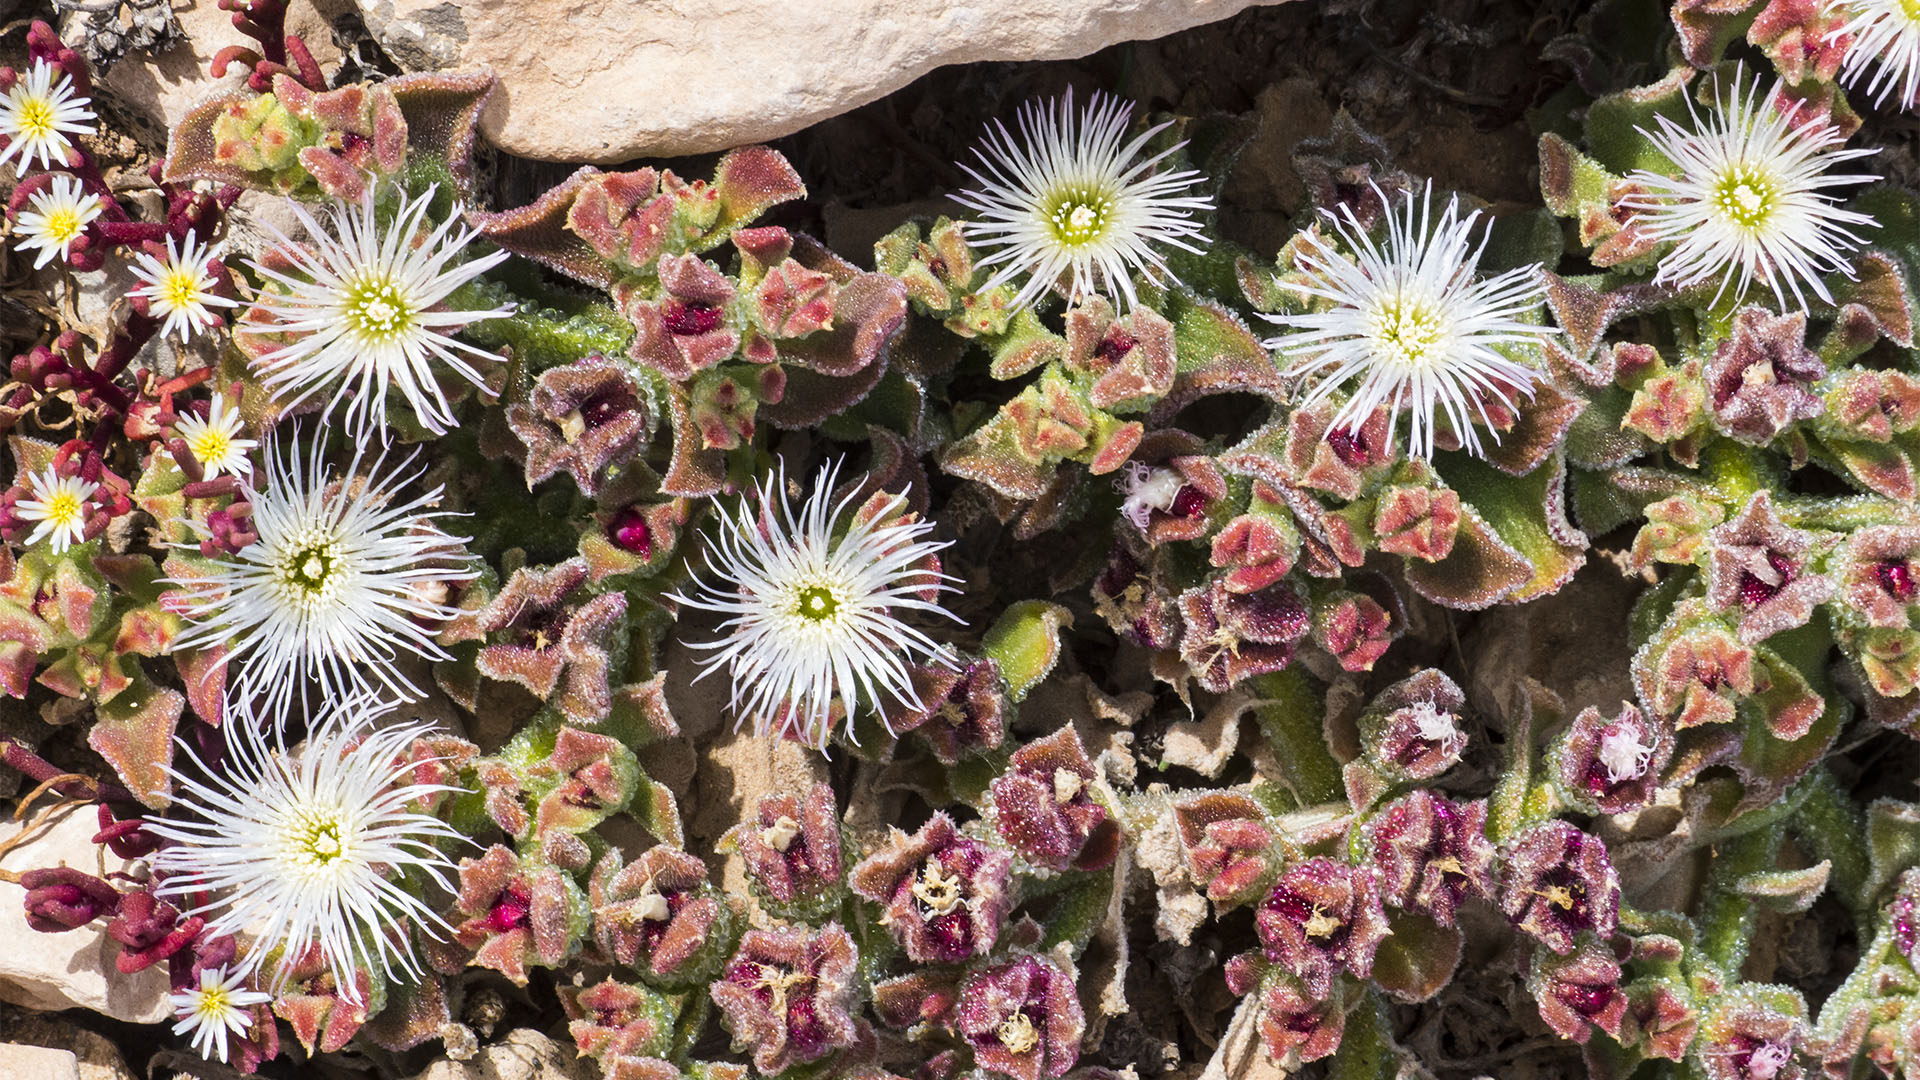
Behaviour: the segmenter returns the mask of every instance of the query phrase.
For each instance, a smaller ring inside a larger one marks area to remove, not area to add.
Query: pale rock
[[[570,1048],[565,1048],[538,1031],[523,1028],[512,1031],[500,1042],[482,1047],[471,1059],[462,1061],[443,1060],[433,1063],[415,1076],[412,1080],[582,1080],[599,1075],[596,1068],[578,1058]]]
[[[78,1060],[71,1051],[10,1043],[0,1043],[0,1080],[79,1080]]]
[[[56,1015],[24,1010],[0,1002],[0,1032],[20,1043],[72,1053],[77,1060],[79,1080],[136,1080],[136,1075],[128,1066],[113,1042],[100,1034],[76,1023],[71,1015]],[[0,1069],[0,1079],[7,1075]]]
[[[9,943],[0,952],[0,1000],[51,1012],[81,1006],[130,1023],[154,1024],[170,1016],[166,965],[156,965],[134,975],[121,975],[114,964],[121,947],[104,933],[104,920],[63,933],[40,933],[26,924],[23,887],[0,881],[0,940]],[[105,854],[107,873],[122,869],[126,863],[91,842],[98,825],[89,807],[79,807],[48,826],[33,830],[30,838],[0,855],[0,866],[15,872],[66,865],[99,874],[101,854]],[[23,830],[21,823],[0,823],[0,847]]]
[[[1244,8],[1282,0],[870,0],[656,0],[588,6],[533,0],[356,0],[370,30],[401,67],[414,71],[490,66],[501,82],[481,122],[486,137],[510,153],[543,160],[613,163],[637,157],[705,152],[775,138],[868,103],[943,65],[984,61],[1058,59],[1082,56],[1117,42],[1150,39],[1231,16]]]
[[[213,96],[243,90],[248,69],[244,64],[232,65],[224,78],[215,80],[210,73],[211,59],[227,46],[257,49],[258,43],[234,27],[231,12],[220,10],[216,0],[175,0],[174,13],[182,34],[173,46],[155,56],[134,52],[115,63],[94,90],[116,121],[129,128],[142,143],[156,147],[165,146],[167,133],[190,109]],[[301,35],[323,70],[330,74],[343,57],[333,40],[328,16],[345,11],[346,0],[290,0],[287,29]]]

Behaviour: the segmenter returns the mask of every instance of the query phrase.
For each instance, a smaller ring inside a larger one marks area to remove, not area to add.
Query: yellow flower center
[[[58,491],[45,500],[46,506],[46,518],[63,527],[78,523],[83,517],[84,502],[78,496],[69,491]]]
[[[963,902],[961,886],[962,881],[957,874],[949,876],[936,858],[929,858],[922,872],[911,887],[911,893],[935,915],[948,915]]]
[[[54,134],[54,119],[55,115],[53,103],[45,97],[33,97],[25,99],[19,106],[16,117],[22,136],[32,138],[45,138]]]
[[[202,1017],[217,1018],[221,1017],[234,1008],[230,992],[224,987],[217,986],[201,990],[194,1011]]]
[[[79,213],[73,209],[62,207],[49,211],[45,216],[44,232],[49,238],[59,244],[64,245],[79,235],[85,226]]]
[[[1777,203],[1777,188],[1770,178],[1759,170],[1748,165],[1739,165],[1725,173],[1714,187],[1713,200],[1718,209],[1727,219],[1744,229],[1755,230],[1763,226],[1772,213]]]
[[[1079,246],[1098,240],[1107,229],[1114,206],[1113,200],[1105,194],[1093,190],[1070,189],[1058,194],[1047,217],[1055,240],[1069,246]]]
[[[232,446],[230,438],[223,432],[214,428],[205,428],[190,441],[189,448],[197,460],[204,464],[220,461],[225,461],[231,452]]]
[[[1395,297],[1374,312],[1370,335],[1377,350],[1388,363],[1422,369],[1439,359],[1447,329],[1443,313],[1430,303],[1405,297]]]
[[[337,545],[330,539],[318,539],[303,546],[297,547],[277,564],[275,577],[293,603],[308,610],[323,606],[332,599],[338,588],[338,576],[334,573],[338,560]]]
[[[168,272],[160,284],[158,291],[161,303],[169,310],[187,309],[199,303],[199,281],[197,272],[190,269],[181,269]]]

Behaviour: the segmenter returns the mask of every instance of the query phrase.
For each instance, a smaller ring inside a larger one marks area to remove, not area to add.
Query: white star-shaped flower
[[[212,480],[221,475],[250,476],[253,468],[247,454],[259,445],[256,440],[241,438],[245,426],[237,407],[227,403],[223,394],[216,392],[211,399],[206,417],[183,413],[175,425],[175,430],[202,469],[205,479]]]
[[[53,178],[48,186],[32,193],[27,207],[18,214],[16,228],[19,248],[23,251],[38,250],[33,268],[43,268],[57,255],[63,259],[69,258],[72,244],[102,211],[102,202],[98,194],[84,193],[79,180],[61,174]]]
[[[1407,192],[1403,204],[1386,212],[1384,244],[1362,227],[1350,206],[1331,218],[1335,234],[1353,256],[1344,256],[1317,232],[1306,233],[1295,263],[1309,278],[1286,286],[1328,304],[1302,314],[1268,317],[1292,330],[1265,342],[1291,358],[1290,374],[1313,384],[1301,405],[1309,408],[1351,384],[1351,395],[1333,418],[1330,430],[1356,431],[1379,406],[1409,413],[1409,455],[1432,457],[1438,413],[1470,453],[1482,452],[1474,419],[1488,424],[1487,398],[1513,406],[1512,393],[1530,393],[1537,371],[1510,354],[1514,347],[1538,347],[1557,333],[1553,328],[1528,319],[1538,311],[1546,287],[1537,266],[1518,267],[1484,280],[1474,276],[1486,237],[1474,240],[1479,211],[1461,216],[1457,199],[1451,199],[1435,221],[1430,192]]]
[[[705,558],[710,577],[693,596],[672,596],[688,608],[725,615],[719,640],[693,644],[710,654],[702,660],[702,678],[724,667],[732,680],[732,711],[762,734],[791,729],[810,745],[823,746],[831,733],[833,701],[839,698],[851,717],[860,706],[878,707],[886,698],[919,707],[908,669],[909,658],[951,664],[950,650],[900,619],[900,613],[914,611],[955,618],[927,594],[951,589],[945,576],[927,568],[931,557],[949,544],[927,539],[933,524],[899,519],[904,497],[896,495],[882,506],[845,521],[853,496],[833,501],[837,465],[820,471],[812,493],[796,511],[785,495],[783,474],[768,477],[734,515],[721,514]]]
[[[44,60],[35,60],[0,101],[0,137],[6,144],[0,151],[0,166],[16,158],[16,168],[22,172],[37,159],[43,169],[66,165],[73,144],[68,136],[92,134],[95,115],[86,108],[91,99],[75,96],[72,77],[62,71],[54,82],[55,68]]]
[[[31,498],[19,500],[14,507],[15,514],[21,519],[38,523],[26,539],[28,547],[50,537],[52,554],[61,555],[73,544],[84,542],[87,517],[87,503],[100,486],[75,476],[59,476],[51,465],[41,473],[28,475],[26,484]]]
[[[167,256],[164,261],[143,250],[136,257],[130,271],[144,283],[133,292],[146,299],[151,315],[165,319],[160,332],[164,336],[176,333],[185,342],[193,332],[219,325],[219,316],[210,309],[235,307],[237,301],[211,292],[217,282],[206,266],[212,256],[209,246],[196,243],[194,232],[189,231],[183,248],[170,236],[166,240]]]
[[[1787,105],[1780,88],[1762,93],[1758,78],[1749,84],[1738,74],[1728,96],[1703,117],[1689,97],[1690,129],[1658,115],[1658,132],[1640,131],[1678,168],[1675,175],[1639,169],[1628,178],[1647,189],[1620,200],[1649,237],[1675,245],[1659,262],[1655,282],[1685,287],[1718,280],[1714,305],[1731,290],[1737,300],[1757,278],[1783,307],[1806,308],[1808,291],[1829,303],[1833,298],[1821,278],[1827,273],[1855,276],[1846,254],[1863,241],[1849,226],[1873,226],[1871,217],[1841,208],[1831,189],[1876,180],[1876,175],[1832,172],[1837,165],[1878,152],[1873,149],[1843,149],[1844,137],[1830,123],[1801,116],[1804,103]]]
[[[1909,0],[1831,0],[1830,9],[1848,21],[1828,35],[1829,39],[1852,38],[1842,62],[1840,77],[1844,84],[1853,88],[1866,81],[1866,95],[1882,106],[1892,97],[1903,110],[1912,111],[1920,101],[1920,6]]]
[[[382,474],[383,456],[364,471],[358,451],[341,482],[333,484],[319,445],[303,450],[269,442],[264,463],[265,487],[251,497],[255,542],[215,560],[206,575],[167,580],[186,594],[181,613],[192,623],[175,642],[178,649],[226,645],[239,697],[261,694],[281,716],[313,681],[327,700],[380,688],[404,700],[418,698],[418,690],[398,669],[404,655],[436,660],[448,657],[433,639],[439,625],[457,612],[433,597],[475,575],[462,542],[438,528],[440,487],[410,499],[398,492],[420,474]]]
[[[251,975],[277,954],[274,986],[283,985],[293,961],[317,947],[345,1000],[358,999],[357,969],[392,978],[420,976],[409,933],[413,927],[439,939],[450,931],[445,922],[403,879],[414,876],[448,889],[452,862],[438,845],[465,841],[450,825],[414,807],[448,788],[413,782],[407,747],[433,728],[421,722],[376,728],[372,722],[391,707],[359,695],[330,701],[300,748],[288,750],[276,725],[236,707],[223,726],[226,752],[217,764],[204,761],[185,743],[168,770],[177,791],[174,816],[147,819],[146,830],[168,842],[150,860],[163,882],[155,894],[191,904],[187,913],[207,918],[206,934],[246,936],[252,943],[240,971]]]
[[[464,260],[462,253],[477,234],[462,226],[458,210],[437,227],[426,221],[434,190],[399,205],[388,219],[376,214],[374,184],[358,204],[335,203],[324,226],[296,204],[292,208],[313,240],[305,245],[278,236],[292,269],[249,264],[280,289],[265,291],[255,305],[271,319],[264,325],[242,325],[240,334],[291,336],[257,361],[268,389],[286,394],[289,407],[316,396],[325,396],[325,415],[344,404],[348,431],[359,438],[385,427],[388,390],[396,390],[427,430],[443,435],[456,421],[439,381],[442,370],[478,387],[485,381],[471,361],[497,362],[499,357],[452,336],[472,322],[511,314],[511,306],[480,310],[454,310],[445,306],[454,292],[509,256],[504,250]]]
[[[176,1017],[173,1034],[192,1034],[191,1046],[204,1058],[224,1063],[228,1059],[229,1035],[244,1038],[252,1025],[251,1007],[272,1001],[272,995],[244,989],[248,973],[238,970],[228,975],[224,967],[201,969],[199,986],[168,996]]]
[[[1201,225],[1191,214],[1212,208],[1210,197],[1190,192],[1203,175],[1196,170],[1163,170],[1159,166],[1186,143],[1182,142],[1148,155],[1145,145],[1171,123],[1161,123],[1127,141],[1131,104],[1097,93],[1084,111],[1076,114],[1071,91],[1055,102],[1029,102],[1019,114],[1019,140],[997,121],[975,154],[979,168],[961,164],[979,187],[953,196],[981,217],[962,226],[968,240],[990,251],[979,265],[998,268],[984,287],[991,288],[1025,275],[1014,304],[1031,307],[1066,277],[1071,299],[1104,293],[1126,308],[1137,304],[1134,273],[1159,283],[1167,271],[1160,244],[1198,253],[1206,243]]]

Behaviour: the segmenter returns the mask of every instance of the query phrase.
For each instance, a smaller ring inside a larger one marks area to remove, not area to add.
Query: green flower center
[[[1065,245],[1078,246],[1094,242],[1104,235],[1109,225],[1114,206],[1113,200],[1104,193],[1087,189],[1067,189],[1057,195],[1048,213],[1048,221],[1055,240]]]
[[[295,842],[298,859],[311,868],[324,868],[341,859],[345,855],[346,844],[340,822],[336,819],[311,817],[298,826]]]
[[[1441,311],[1430,303],[1399,296],[1379,307],[1374,316],[1371,336],[1378,351],[1386,360],[1399,365],[1418,368],[1428,366],[1438,359],[1446,332],[1446,324]]]
[[[1721,213],[1729,220],[1745,229],[1752,230],[1761,227],[1771,215],[1777,203],[1778,192],[1775,184],[1764,174],[1751,166],[1741,165],[1730,170],[1721,177],[1714,190],[1714,201]]]
[[[284,564],[284,575],[287,582],[309,593],[318,593],[326,587],[334,564],[334,557],[328,545],[312,545],[296,551]]]
[[[840,602],[830,590],[821,586],[811,586],[800,591],[796,605],[797,613],[804,618],[814,622],[824,622],[832,618],[840,607]]]
[[[346,320],[359,337],[371,343],[384,344],[408,329],[411,325],[412,313],[398,287],[388,279],[362,281],[349,290],[345,308]]]

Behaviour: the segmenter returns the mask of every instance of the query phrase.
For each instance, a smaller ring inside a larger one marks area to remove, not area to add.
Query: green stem
[[[1369,989],[1360,1002],[1347,1016],[1339,1047],[1328,1071],[1329,1080],[1391,1080],[1397,1073],[1392,1041],[1389,1035],[1383,1005],[1377,992]]]
[[[1829,882],[1834,894],[1852,913],[1863,931],[1870,925],[1874,912],[1865,891],[1870,872],[1869,854],[1862,840],[1865,834],[1864,816],[1849,795],[1827,769],[1818,767],[1802,786],[1809,789],[1790,827],[1813,857],[1830,861],[1831,871]]]
[[[1281,762],[1302,805],[1311,805],[1338,800],[1344,796],[1340,767],[1327,747],[1323,724],[1323,699],[1311,679],[1302,669],[1295,667],[1253,679],[1254,690],[1263,700],[1254,713]]]
[[[1737,890],[1738,882],[1747,875],[1772,869],[1784,828],[1776,823],[1720,842],[1716,847],[1699,920],[1701,930],[1700,949],[1731,977],[1736,977],[1747,956],[1755,923],[1756,906],[1753,899]]]

